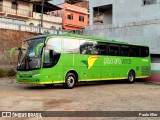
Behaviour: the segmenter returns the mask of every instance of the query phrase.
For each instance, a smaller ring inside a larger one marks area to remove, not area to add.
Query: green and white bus
[[[11,54],[15,50],[19,50],[19,53],[17,69],[17,79],[18,83],[27,84],[42,84],[50,86],[57,83],[61,83],[67,88],[73,88],[78,82],[87,81],[115,80],[127,79],[129,83],[133,83],[136,78],[144,78],[149,77],[151,69],[150,64],[150,60],[149,47],[142,45],[137,45],[129,44],[125,42],[121,42],[113,40],[108,40],[104,38],[95,37],[87,36],[83,36],[70,34],[56,35],[51,34],[49,35],[43,35],[30,38],[22,42],[22,47],[18,48],[13,48]]]

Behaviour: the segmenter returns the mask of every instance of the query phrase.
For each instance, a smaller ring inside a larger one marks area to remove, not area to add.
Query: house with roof
[[[63,9],[61,10],[59,10],[57,11],[51,13],[58,16],[62,16],[62,28],[65,30],[80,30],[85,28],[88,24],[88,9],[80,7],[66,3],[64,3],[57,6]]]
[[[58,16],[55,16],[49,13],[52,11],[59,10],[61,10],[61,8],[48,2],[49,1],[45,1],[43,7],[42,6],[42,1],[23,0],[22,0],[0,0],[0,21],[4,21],[7,22],[20,24],[34,26],[49,28],[58,29],[62,28],[62,18]],[[43,9],[43,14],[42,11],[42,7]]]

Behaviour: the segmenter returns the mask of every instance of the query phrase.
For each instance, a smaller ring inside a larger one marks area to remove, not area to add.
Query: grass
[[[0,78],[5,77],[12,77],[16,75],[16,72],[14,68],[7,68],[3,69],[5,68],[0,68]]]

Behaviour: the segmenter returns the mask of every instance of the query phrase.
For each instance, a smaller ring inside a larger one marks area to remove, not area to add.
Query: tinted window
[[[44,60],[43,67],[45,68],[49,68],[55,66],[58,62],[60,57],[60,53],[56,53],[55,51],[51,50],[44,50]]]
[[[114,56],[119,56],[119,45],[114,44],[110,44],[109,47],[109,55]]]
[[[87,41],[85,40],[81,40],[80,43],[80,53],[83,54],[98,54],[98,51],[96,47],[95,47],[97,43],[98,42]]]
[[[80,52],[81,54],[85,54],[100,55],[106,55],[106,50],[107,52],[106,47],[106,43],[100,42],[89,41],[81,40],[80,43]]]
[[[79,53],[79,40],[74,39],[70,39],[66,38],[63,40],[64,47],[63,45],[63,52],[66,53]]]
[[[98,52],[98,55],[106,55],[107,54],[107,50],[106,43],[102,42],[98,42],[96,45],[96,48]]]
[[[131,56],[134,57],[140,57],[140,54],[139,47],[135,46],[132,46],[131,49]]]
[[[131,56],[130,46],[126,45],[122,45],[121,48],[121,56]]]
[[[141,55],[141,57],[145,57],[149,56],[149,48],[147,47],[140,47]]]

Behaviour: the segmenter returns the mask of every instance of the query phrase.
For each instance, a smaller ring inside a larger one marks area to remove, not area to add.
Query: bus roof
[[[33,39],[43,37],[47,37],[45,38],[52,36],[60,36],[64,37],[62,36],[66,37],[81,38],[82,38],[94,41],[95,40],[96,41],[107,42],[111,43],[124,44],[129,44],[128,42],[124,42],[113,40],[111,40],[101,37],[90,36],[80,35],[68,33],[64,34],[51,34],[43,35],[35,36],[28,39]],[[145,45],[138,45],[141,46],[147,46]],[[135,44],[130,44],[132,45],[133,45]]]

